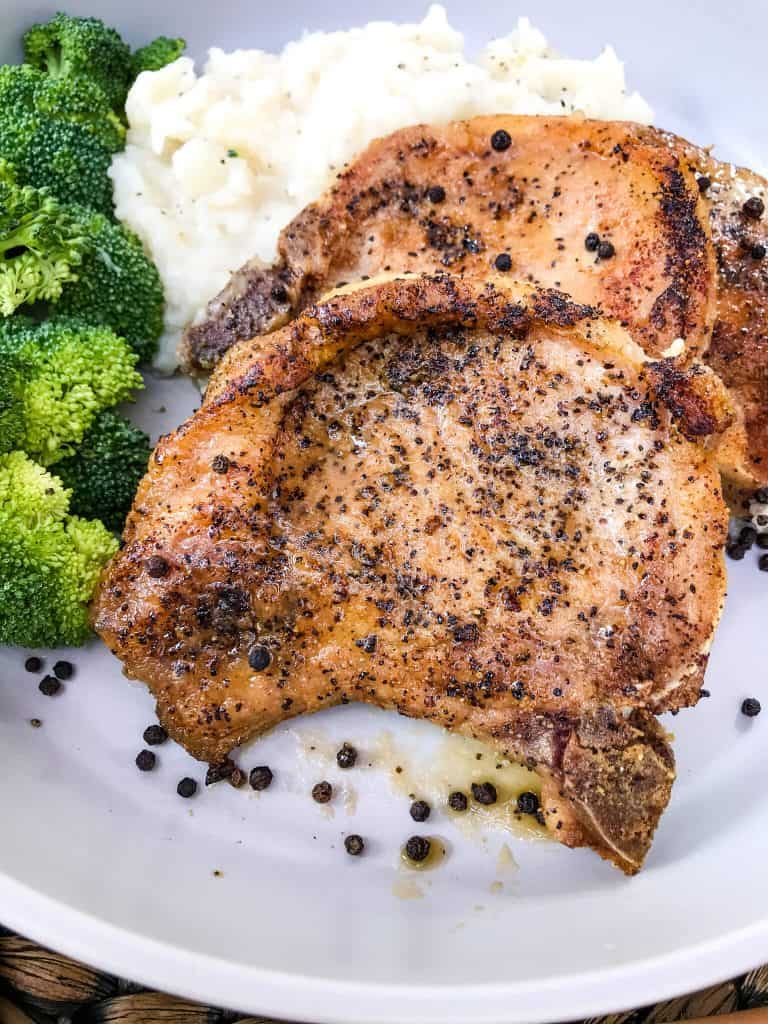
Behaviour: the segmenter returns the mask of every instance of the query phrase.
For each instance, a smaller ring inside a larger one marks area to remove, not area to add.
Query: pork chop
[[[765,179],[721,162],[676,136],[636,124],[579,119],[494,115],[439,127],[415,126],[373,142],[324,196],[301,212],[280,236],[278,263],[266,270],[257,261],[243,267],[185,335],[181,348],[182,363],[189,372],[207,372],[234,341],[274,329],[340,282],[364,280],[384,270],[429,271],[443,268],[483,276],[502,267],[518,279],[561,290],[623,322],[650,356],[659,356],[679,337],[686,339],[688,358],[699,358],[713,344],[709,360],[741,402],[749,442],[738,424],[726,449],[724,469],[742,485],[768,481],[768,262],[752,256],[767,239],[763,220],[743,214],[744,200],[766,196]]]
[[[752,490],[755,483],[768,484],[768,218],[764,214],[768,201],[768,181],[753,172],[713,159],[707,151],[690,146],[686,153],[689,165],[701,183],[707,202],[718,271],[716,317],[710,346],[705,359],[737,398],[743,415],[748,443],[743,463],[737,465],[733,483]]]
[[[725,425],[728,409],[716,376],[700,368],[682,369],[671,359],[649,364],[624,330],[557,292],[443,275],[388,280],[332,296],[278,331],[233,347],[214,374],[202,409],[158,445],[128,521],[124,546],[105,573],[95,609],[95,627],[131,675],[151,686],[164,727],[196,757],[218,764],[237,745],[288,717],[352,701],[370,702],[483,740],[542,773],[544,820],[561,843],[591,846],[630,874],[640,868],[674,777],[672,752],[653,713],[696,703],[724,593],[723,544],[728,521],[717,472],[705,439]]]

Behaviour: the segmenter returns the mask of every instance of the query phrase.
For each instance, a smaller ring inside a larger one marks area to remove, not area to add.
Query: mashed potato
[[[545,38],[523,18],[511,34],[488,44],[475,63],[465,56],[462,36],[449,25],[443,7],[434,5],[420,24],[373,23],[349,31],[307,34],[277,55],[257,50],[211,50],[202,75],[196,75],[192,59],[182,58],[160,71],[141,74],[129,94],[126,107],[130,126],[126,149],[115,158],[112,168],[117,215],[140,235],[159,268],[167,293],[166,328],[156,366],[168,372],[176,366],[176,348],[182,329],[225,283],[230,273],[254,255],[271,263],[281,227],[332,182],[334,175],[372,139],[415,122],[438,123],[483,113],[567,114],[577,110],[593,117],[649,122],[652,111],[639,95],[626,93],[622,65],[610,47],[592,61],[563,59],[549,51]]]

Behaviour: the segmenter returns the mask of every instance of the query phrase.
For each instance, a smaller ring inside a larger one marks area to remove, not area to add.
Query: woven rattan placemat
[[[270,1024],[266,1020],[192,1003],[143,988],[81,964],[43,948],[16,934],[0,928],[0,1024],[164,1024]],[[733,980],[686,996],[619,1014],[594,1019],[588,1024],[668,1024],[673,1021],[707,1017],[749,1009],[768,1006],[768,966]]]

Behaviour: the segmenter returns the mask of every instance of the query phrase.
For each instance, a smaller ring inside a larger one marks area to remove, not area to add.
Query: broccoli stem
[[[53,43],[45,52],[45,67],[47,72],[53,77],[65,76],[66,72],[66,66],[61,47]]]

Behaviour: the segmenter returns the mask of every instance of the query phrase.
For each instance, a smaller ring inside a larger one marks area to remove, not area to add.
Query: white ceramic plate
[[[643,1004],[709,983],[768,960],[768,714],[750,721],[738,714],[741,698],[754,693],[768,703],[764,648],[768,578],[756,571],[753,555],[731,570],[730,594],[706,681],[713,698],[667,723],[675,733],[680,776],[645,870],[629,881],[588,852],[514,839],[495,831],[467,838],[436,811],[426,829],[412,825],[406,795],[393,792],[384,773],[367,765],[388,729],[400,754],[426,768],[441,737],[431,728],[352,706],[279,731],[243,752],[243,766],[269,762],[277,772],[274,787],[260,795],[219,786],[186,803],[175,795],[176,780],[187,774],[202,779],[201,767],[169,743],[159,749],[159,770],[142,776],[132,764],[145,726],[153,720],[152,703],[143,687],[123,681],[116,662],[97,644],[73,654],[78,673],[56,700],[42,698],[20,651],[0,651],[0,920],[42,942],[122,975],[207,1002],[309,1022],[530,1022],[569,1019]],[[562,51],[591,57],[609,40],[627,61],[629,82],[653,103],[660,123],[754,166],[768,163],[762,106],[768,83],[763,51],[767,11],[764,2],[700,2],[693,8],[657,0],[626,6],[612,2],[448,4],[450,15],[477,45],[528,12]],[[186,35],[195,54],[211,44],[277,46],[306,27],[342,27],[374,17],[420,16],[423,6],[406,2],[320,5],[284,0],[279,5],[221,0],[217,3],[70,2],[64,6],[76,13],[99,13],[138,42],[157,32]],[[301,752],[317,736],[321,747],[351,738],[364,753],[349,785],[357,794],[329,817],[307,797],[311,783],[340,773]],[[139,420],[155,433],[173,426],[194,404],[189,382],[154,381],[139,406]],[[419,878],[417,899],[398,859],[398,843],[416,830],[446,837],[452,852],[440,870]],[[61,3],[0,0],[0,58],[11,59],[22,27]],[[342,837],[351,830],[367,836],[367,855],[357,860],[344,855]],[[500,867],[497,854],[506,840],[519,868]]]

